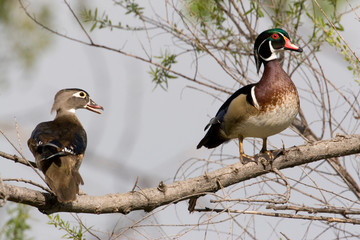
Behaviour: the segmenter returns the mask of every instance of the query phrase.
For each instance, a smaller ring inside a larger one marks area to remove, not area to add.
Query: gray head
[[[91,99],[89,95],[85,90],[74,88],[71,88],[67,89],[63,89],[61,90],[55,95],[53,107],[52,106],[51,112],[56,111],[57,113],[62,112],[64,113],[67,112],[75,113],[75,110],[83,108],[83,109],[87,109],[96,113],[100,114],[102,113],[98,110],[103,110],[103,107],[102,107],[98,105]]]

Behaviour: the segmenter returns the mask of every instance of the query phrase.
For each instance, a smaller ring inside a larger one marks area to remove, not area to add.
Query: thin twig
[[[282,201],[278,203],[283,204],[289,201],[291,189],[290,185],[287,179],[282,173],[282,172],[277,169],[278,168],[273,167],[272,170],[274,172],[281,177],[281,178],[284,182],[286,186],[286,190],[287,189],[285,197],[283,201]]]
[[[0,157],[2,157],[6,159],[12,160],[16,163],[20,163],[24,165],[29,166],[31,165],[32,167],[37,168],[37,166],[35,162],[31,161],[28,160],[20,157],[16,155],[7,154],[7,153],[0,151]]]
[[[351,52],[355,58],[356,58],[359,63],[360,61],[360,60],[353,49],[351,48],[347,42],[343,37],[335,26],[332,22],[328,15],[325,12],[318,2],[317,0],[313,0],[316,4],[324,16],[325,16],[327,20],[334,30],[338,35],[347,47]]]
[[[30,184],[40,188],[43,190],[48,191],[46,192],[52,193],[52,191],[45,187],[41,185],[30,180],[19,178],[4,178],[3,181],[11,181],[22,182]]]
[[[76,20],[78,24],[81,28],[83,32],[84,32],[91,44],[93,44],[93,43],[92,39],[89,34],[85,29],[83,25],[81,23],[79,19],[71,7],[69,3],[65,0],[64,1],[64,2],[67,6],[72,15]]]
[[[281,206],[272,204],[267,206],[266,205],[266,209],[280,210],[292,210],[298,212],[306,212],[310,214],[322,213],[337,214],[344,215],[342,216],[349,215],[358,215],[360,214],[360,210],[353,210],[339,207],[333,208],[335,207],[325,208],[318,208],[305,206],[301,206],[281,205]]]
[[[27,8],[23,5],[23,0],[19,0],[20,5],[23,9],[26,15],[33,21],[38,25],[50,32],[60,37],[85,45],[103,49],[121,54],[150,64],[169,72],[173,73],[173,74],[190,81],[209,88],[222,92],[228,93],[232,93],[228,91],[200,81],[191,77],[187,76],[186,75],[172,69],[167,68],[160,64],[155,62],[151,59],[147,59],[140,56],[136,55],[123,51],[120,49],[116,49],[108,46],[95,43],[93,40],[90,42],[86,42],[82,40],[76,38],[70,37],[64,34],[62,34],[48,27],[40,22],[33,16],[28,12]]]
[[[79,214],[72,214],[71,212],[72,217],[85,229],[88,233],[94,237],[99,240],[101,240],[100,236],[99,238],[95,233],[92,232],[94,231],[90,230],[92,229],[86,226],[78,215]]]
[[[37,175],[45,182],[45,179],[44,178],[34,166],[27,160],[23,154],[12,142],[2,130],[0,128],[0,132],[4,137],[18,153],[21,155],[22,159],[26,161],[28,166],[30,166]]]
[[[131,191],[131,192],[135,192],[134,191],[137,186],[139,178],[139,176],[137,176],[135,183]]]
[[[245,214],[256,215],[274,217],[285,218],[294,219],[298,219],[316,221],[325,221],[329,223],[349,223],[353,224],[360,225],[360,220],[351,218],[339,218],[320,216],[312,216],[296,214],[276,213],[271,212],[253,211],[244,210],[246,211],[237,210],[217,209],[206,208],[202,208],[204,209],[194,209],[194,211],[201,212],[229,212],[239,214]]]

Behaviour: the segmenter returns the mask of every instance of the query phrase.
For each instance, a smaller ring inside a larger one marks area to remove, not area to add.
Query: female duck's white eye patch
[[[86,93],[84,91],[80,91],[75,93],[72,95],[76,97],[85,98],[86,97]]]

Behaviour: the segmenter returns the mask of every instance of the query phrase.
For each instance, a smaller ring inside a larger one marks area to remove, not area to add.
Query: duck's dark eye
[[[79,96],[83,98],[85,98],[86,95],[85,92],[81,91],[80,93],[79,91]]]
[[[275,40],[279,38],[279,35],[277,33],[274,33],[274,35],[273,33],[271,37],[273,37],[271,38]]]

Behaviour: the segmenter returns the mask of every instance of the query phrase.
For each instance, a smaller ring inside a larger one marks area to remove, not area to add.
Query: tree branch
[[[30,166],[31,164],[32,167],[37,168],[36,163],[31,161],[28,161],[27,159],[19,157],[20,156],[8,154],[4,152],[0,151],[0,157],[7,158],[5,159],[13,160],[15,162],[23,164],[27,166]]]
[[[350,210],[343,208],[318,208],[303,206],[297,206],[285,205],[277,206],[273,204],[271,204],[265,207],[268,209],[279,210],[292,210],[296,212],[319,213],[325,213],[346,215],[359,215],[360,213],[360,211],[358,210]]]
[[[121,49],[114,48],[104,45],[95,43],[95,42],[88,33],[76,15],[74,15],[75,18],[80,27],[85,34],[89,41],[87,42],[83,40],[68,36],[59,32],[58,32],[42,23],[37,20],[35,16],[31,15],[27,8],[24,4],[23,0],[19,0],[20,5],[23,10],[28,17],[36,24],[48,31],[60,37],[88,46],[103,49],[111,52],[115,52],[125,56],[133,58],[140,61],[140,62],[144,62],[172,73],[173,74],[184,79],[215,90],[226,93],[231,94],[231,92],[229,91],[204,82],[200,81],[182,73],[166,67],[159,63],[154,62],[152,58],[147,58],[139,56],[141,55],[132,54]],[[65,1],[68,8],[71,9],[71,13],[74,14],[69,4]]]
[[[214,212],[218,213],[227,212],[235,214],[243,214],[258,215],[272,217],[285,218],[294,219],[298,219],[316,221],[324,221],[330,223],[350,223],[355,225],[360,225],[360,220],[356,219],[346,218],[340,218],[321,216],[306,215],[296,214],[281,213],[273,212],[251,211],[245,210],[239,210],[217,209],[205,208],[203,209],[195,209],[195,211],[200,212]]]
[[[62,204],[58,203],[53,195],[22,187],[14,186],[6,184],[0,184],[0,196],[10,201],[22,203],[36,207],[42,212],[48,214],[59,212],[69,212],[101,214],[108,213],[121,213],[126,214],[132,211],[137,210],[151,211],[155,208],[185,200],[195,196],[200,196],[205,195],[210,192],[216,192],[222,187],[226,187],[267,173],[272,171],[270,165],[265,168],[262,164],[250,163],[243,165],[240,162],[200,176],[166,185],[162,183],[158,187],[145,189],[139,191],[117,194],[110,194],[103,196],[94,196],[82,195],[78,196],[77,200],[68,204]],[[344,136],[340,135],[332,139],[309,143],[305,145],[292,147],[285,150],[283,155],[279,156],[272,164],[273,168],[281,169],[288,168],[324,159],[360,153],[360,135],[352,135]]]

